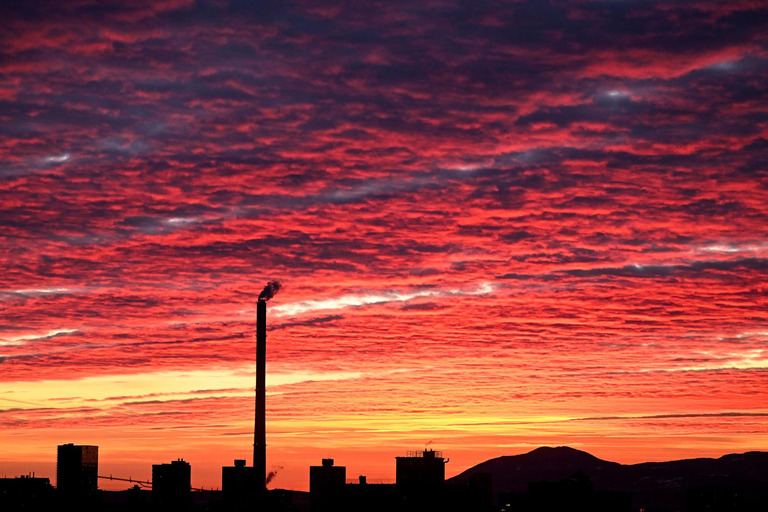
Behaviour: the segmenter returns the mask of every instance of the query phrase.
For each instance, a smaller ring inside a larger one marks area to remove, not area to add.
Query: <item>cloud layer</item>
[[[626,462],[766,448],[764,393],[768,384],[768,86],[768,9],[760,2],[526,1],[499,3],[446,1],[340,3],[166,0],[149,2],[4,2],[0,37],[0,422],[6,462],[51,460],[57,443],[97,443],[115,475],[136,461],[131,449],[153,454],[144,466],[181,456],[191,459],[201,486],[219,486],[220,467],[249,454],[255,301],[266,282],[277,278],[284,287],[270,302],[269,459],[284,467],[271,485],[306,488],[306,467],[333,449],[339,462],[376,479],[392,478],[391,457],[432,440],[454,460],[454,474],[488,457],[544,444],[574,444],[603,457]],[[358,453],[367,453],[370,466],[352,466]]]

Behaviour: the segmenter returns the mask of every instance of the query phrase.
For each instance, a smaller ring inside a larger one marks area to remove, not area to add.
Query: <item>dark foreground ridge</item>
[[[397,484],[368,484],[363,476],[355,483],[347,483],[345,466],[335,466],[333,459],[324,459],[322,465],[310,467],[310,493],[278,489],[263,491],[251,489],[250,479],[222,491],[192,490],[186,477],[180,489],[176,480],[168,482],[181,468],[188,477],[189,465],[182,461],[153,467],[153,481],[151,490],[136,485],[123,491],[70,492],[51,486],[49,479],[30,476],[0,479],[0,511],[46,511],[71,508],[83,511],[150,512],[154,511],[217,512],[239,511],[274,512],[430,512],[435,511],[492,512],[765,512],[768,508],[768,452],[752,452],[727,455],[716,459],[706,458],[625,465],[599,459],[588,453],[567,447],[542,447],[525,454],[499,457],[481,463],[448,480],[444,479],[444,460],[441,453],[428,450],[397,458]],[[237,466],[226,470],[252,469]]]
[[[568,495],[566,488],[580,478],[587,481],[595,493],[630,493],[633,511],[678,511],[683,512],[706,511],[747,511],[768,510],[768,452],[753,452],[726,455],[717,459],[703,458],[663,462],[651,462],[628,465],[602,460],[588,453],[568,447],[542,447],[525,454],[499,457],[481,463],[448,480],[449,485],[467,482],[481,475],[489,475],[493,494],[497,502],[511,503],[507,510],[535,510],[523,507],[527,497],[542,490],[536,483],[547,482],[555,497]],[[569,507],[555,510],[573,510]]]

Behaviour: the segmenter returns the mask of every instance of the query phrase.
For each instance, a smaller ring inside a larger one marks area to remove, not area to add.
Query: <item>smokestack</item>
[[[279,281],[269,281],[260,294],[257,303],[256,350],[256,384],[255,405],[254,450],[253,465],[257,491],[266,491],[267,480],[266,461],[266,425],[265,402],[266,354],[266,303],[280,289],[281,285]]]
[[[266,432],[265,399],[266,351],[266,299],[260,298],[257,303],[256,351],[256,386],[255,409],[254,448],[253,464],[257,490],[265,490],[266,486]]]

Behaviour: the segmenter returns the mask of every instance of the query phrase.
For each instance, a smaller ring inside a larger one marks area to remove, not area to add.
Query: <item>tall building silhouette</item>
[[[64,496],[84,496],[95,495],[97,491],[98,469],[98,447],[89,445],[75,445],[71,443],[58,446],[57,455],[57,491]]]
[[[152,499],[155,504],[164,507],[177,507],[187,505],[191,499],[191,468],[190,464],[182,459],[178,459],[168,464],[158,464],[152,466]]]

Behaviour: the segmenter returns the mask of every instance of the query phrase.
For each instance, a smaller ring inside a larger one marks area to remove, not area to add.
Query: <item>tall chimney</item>
[[[265,395],[266,353],[266,300],[260,298],[257,303],[256,350],[256,386],[255,409],[254,448],[253,464],[257,491],[266,490],[266,438]]]

